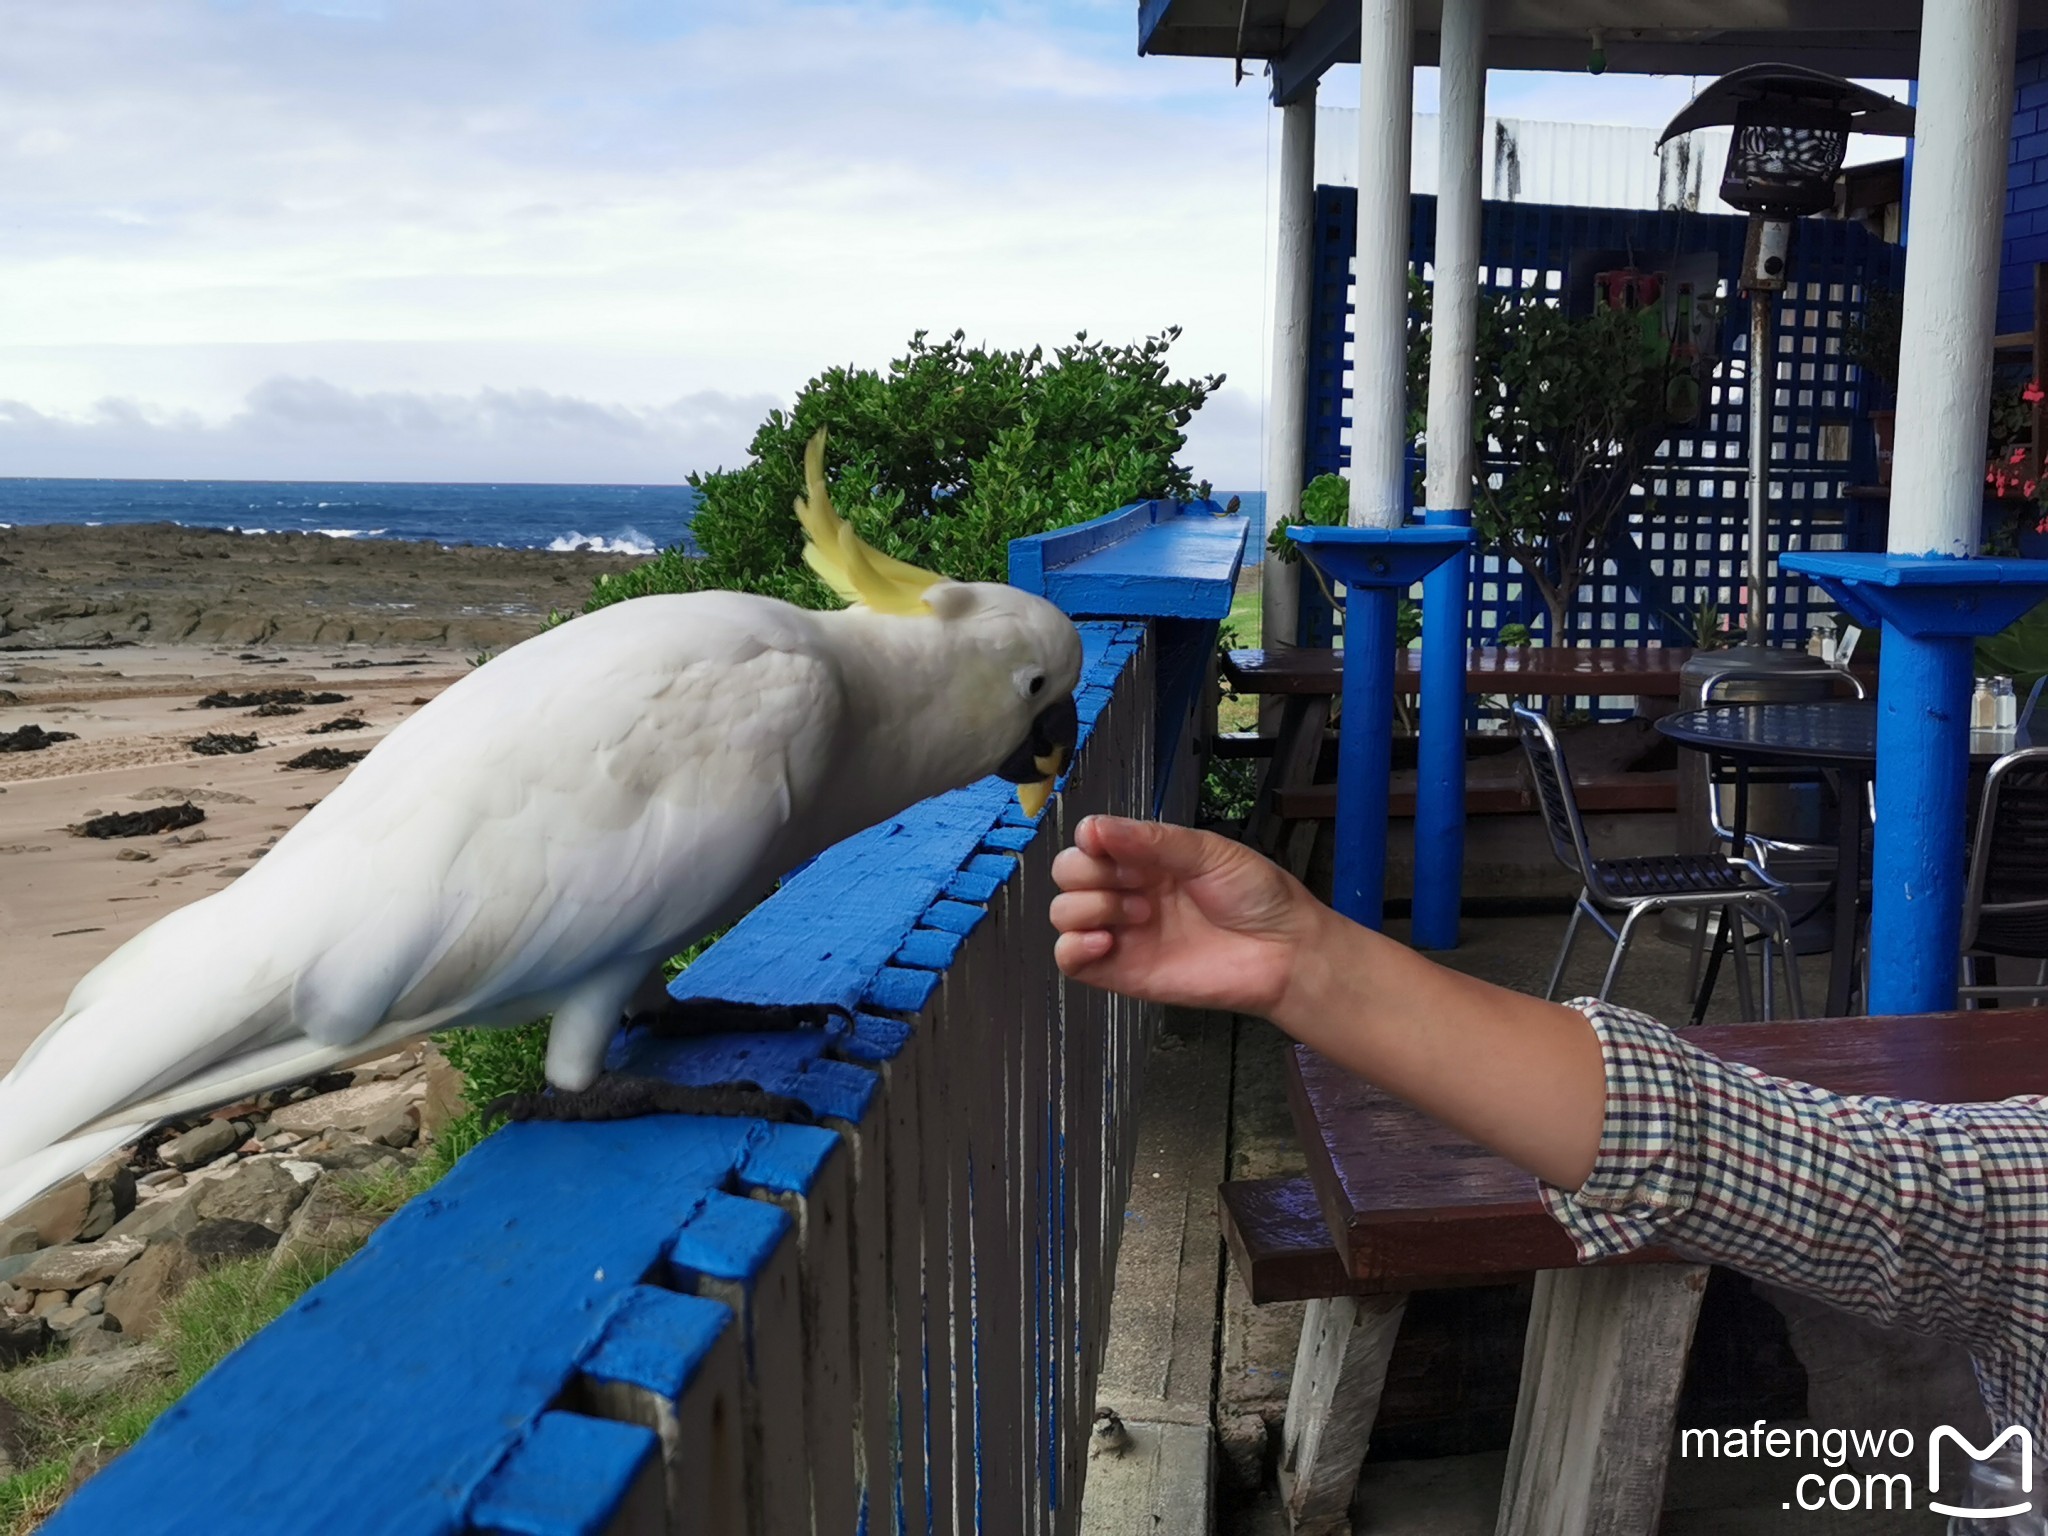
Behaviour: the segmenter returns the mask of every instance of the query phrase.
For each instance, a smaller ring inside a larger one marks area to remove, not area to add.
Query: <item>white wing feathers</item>
[[[706,594],[618,604],[515,648],[469,676],[399,728],[236,884],[153,925],[83,978],[62,1015],[0,1084],[0,1212],[85,1163],[104,1147],[49,1173],[52,1143],[118,1120],[127,1129],[312,1072],[382,1043],[455,1022],[504,1026],[550,1011],[596,971],[651,966],[752,899],[806,850],[791,846],[792,808],[818,800],[842,723],[840,680],[804,615],[744,595]]]

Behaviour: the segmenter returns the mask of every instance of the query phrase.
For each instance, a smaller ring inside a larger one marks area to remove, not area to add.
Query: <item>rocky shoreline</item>
[[[145,1345],[158,1328],[166,1307],[193,1278],[214,1264],[268,1254],[272,1265],[338,1256],[358,1245],[376,1221],[332,1182],[337,1173],[373,1178],[407,1172],[427,1141],[463,1110],[461,1076],[428,1045],[417,1044],[360,1066],[161,1127],[0,1221],[0,1371],[64,1348],[63,1357],[30,1370],[63,1378],[84,1374],[73,1362]],[[163,1365],[153,1353],[115,1373],[124,1376]]]
[[[495,649],[538,632],[552,609],[579,610],[598,576],[630,569],[641,557],[583,551],[558,552],[290,533],[252,533],[151,525],[0,527],[0,651],[154,644],[311,646],[362,645]]]

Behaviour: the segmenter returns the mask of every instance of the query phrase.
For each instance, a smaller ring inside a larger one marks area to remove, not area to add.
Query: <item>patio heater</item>
[[[1721,200],[1750,215],[1739,286],[1750,298],[1747,399],[1749,448],[1746,618],[1741,668],[1774,666],[1804,653],[1772,652],[1770,661],[1753,653],[1768,650],[1767,575],[1771,437],[1777,373],[1773,330],[1776,296],[1786,288],[1792,225],[1800,217],[1829,209],[1852,131],[1902,136],[1912,133],[1912,108],[1847,80],[1805,67],[1765,64],[1738,69],[1707,86],[1667,126],[1658,144],[1707,125],[1732,125],[1733,132],[1720,186]]]
[[[1912,108],[1850,81],[1805,67],[1764,64],[1739,69],[1706,86],[1666,127],[1658,143],[1708,125],[1730,125],[1733,131],[1720,185],[1721,200],[1750,215],[1742,264],[1736,285],[1750,301],[1746,385],[1749,454],[1744,639],[1737,647],[1695,654],[1681,674],[1680,708],[1697,708],[1710,678],[1733,671],[1747,675],[1720,694],[1728,700],[1801,702],[1832,694],[1830,664],[1798,647],[1780,649],[1769,644],[1769,526],[1773,421],[1778,382],[1774,322],[1778,297],[1787,287],[1793,222],[1830,208],[1851,133],[1911,134]],[[1754,787],[1749,800],[1748,829],[1769,838],[1822,846],[1833,836],[1817,787],[1788,784]],[[1678,810],[1681,839],[1698,852],[1713,844],[1707,797],[1715,792],[1697,754],[1681,754]],[[1801,924],[1800,948],[1824,949],[1833,936],[1826,911]],[[1693,913],[1668,913],[1663,925],[1668,935],[1690,934]]]

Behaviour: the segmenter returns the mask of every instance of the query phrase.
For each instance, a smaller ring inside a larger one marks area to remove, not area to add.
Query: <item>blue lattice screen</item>
[[[1575,259],[1606,251],[1655,270],[1673,255],[1712,255],[1719,275],[1722,310],[1717,366],[1704,388],[1700,416],[1663,442],[1600,574],[1580,588],[1568,640],[1585,644],[1689,643],[1691,616],[1708,600],[1726,614],[1742,609],[1747,452],[1747,300],[1730,293],[1740,260],[1747,221],[1737,216],[1488,202],[1482,220],[1481,281],[1490,290],[1561,298]],[[1792,284],[1778,302],[1771,550],[1864,547],[1878,534],[1850,489],[1875,480],[1874,454],[1857,369],[1839,358],[1844,325],[1875,289],[1898,286],[1905,253],[1851,222],[1807,218],[1798,224],[1791,259]],[[1352,188],[1318,187],[1309,407],[1308,473],[1339,471],[1348,464],[1352,264],[1357,199]],[[1548,621],[1537,593],[1512,561],[1489,553],[1476,559],[1467,609],[1475,641],[1489,641],[1506,623],[1525,623],[1543,640]],[[1800,579],[1778,577],[1773,563],[1770,611],[1773,642],[1797,642],[1828,600]],[[1413,199],[1410,260],[1427,279],[1435,229],[1435,198]]]

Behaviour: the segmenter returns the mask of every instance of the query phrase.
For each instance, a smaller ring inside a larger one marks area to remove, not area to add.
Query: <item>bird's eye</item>
[[[1040,693],[1046,685],[1046,677],[1042,674],[1036,674],[1031,677],[1028,687],[1029,693],[1034,696]]]

